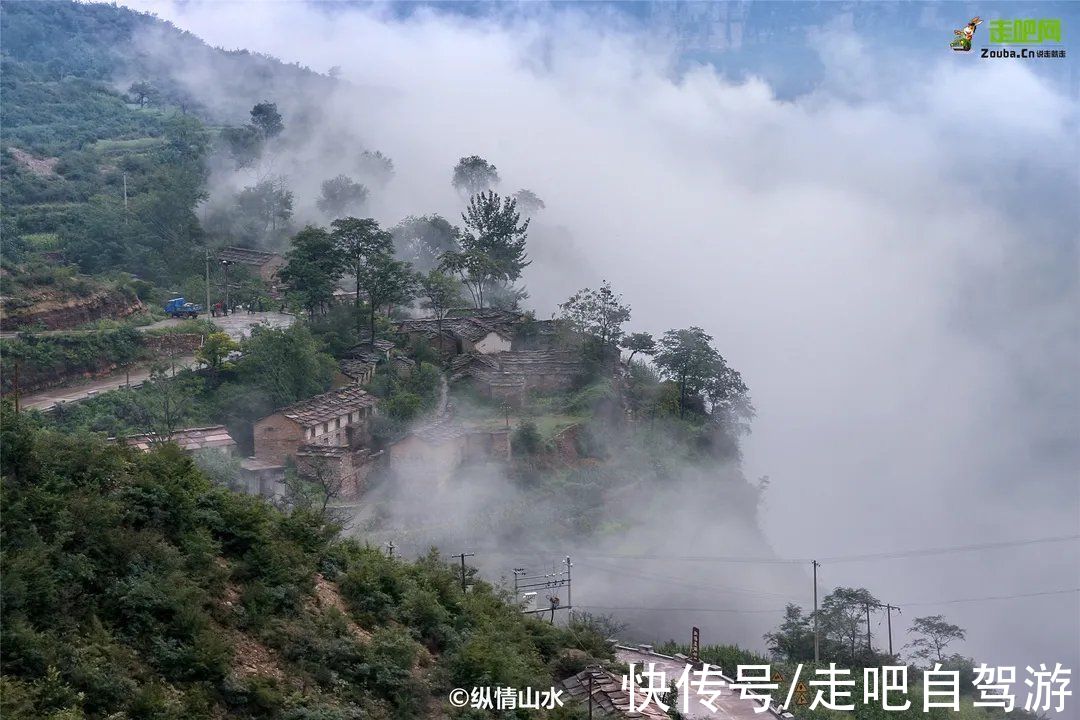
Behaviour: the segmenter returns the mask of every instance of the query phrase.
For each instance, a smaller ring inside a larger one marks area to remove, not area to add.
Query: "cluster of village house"
[[[370,428],[371,419],[378,414],[378,398],[363,389],[381,364],[393,364],[400,373],[412,372],[413,362],[396,351],[394,342],[380,340],[353,348],[340,362],[334,389],[279,409],[255,422],[253,429],[254,454],[242,460],[240,484],[246,492],[275,498],[283,493],[286,468],[291,462],[301,477],[316,478],[335,488],[341,501],[355,500],[362,493],[367,479],[375,469],[391,468],[399,478],[416,477],[420,472],[428,479],[445,480],[465,462],[507,460],[510,455],[509,430],[470,429],[457,422],[445,408],[397,442],[384,449],[373,449]],[[444,357],[451,383],[469,383],[480,393],[505,403],[519,404],[529,391],[567,389],[580,371],[579,353],[558,349],[556,322],[534,321],[517,312],[487,309],[450,311],[444,319],[424,318],[401,321],[396,328],[402,342],[416,346],[424,342]],[[234,454],[237,445],[224,426],[182,429],[169,439],[188,452],[211,450]],[[142,435],[123,438],[123,442],[149,450],[152,438]]]

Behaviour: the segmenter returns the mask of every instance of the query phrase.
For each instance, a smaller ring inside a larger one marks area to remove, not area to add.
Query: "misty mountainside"
[[[88,275],[123,270],[151,282],[175,286],[201,266],[200,249],[208,240],[193,211],[207,196],[206,182],[225,126],[242,126],[252,106],[272,97],[285,106],[290,98],[315,96],[335,81],[325,76],[257,54],[211,48],[197,38],[151,16],[111,5],[62,2],[5,3],[0,12],[4,36],[2,55],[4,101],[0,110],[3,177],[0,192],[4,207],[5,263],[8,268],[33,266],[46,253],[50,264],[69,262]],[[289,130],[303,134],[308,114],[318,114],[318,104],[297,104],[289,108]]]
[[[150,16],[104,4],[45,2],[0,4],[3,29],[2,177],[5,306],[29,313],[105,288],[144,306],[139,319],[110,315],[68,328],[92,334],[62,339],[31,333],[2,341],[4,366],[36,371],[95,366],[93,353],[135,337],[131,324],[161,318],[161,304],[177,293],[194,300],[220,292],[225,280],[204,281],[206,257],[228,246],[280,251],[286,262],[275,285],[237,267],[228,275],[232,302],[287,307],[297,319],[290,329],[261,330],[238,342],[208,325],[190,327],[206,336],[192,369],[154,370],[148,381],[5,423],[6,566],[4,671],[15,711],[144,717],[228,712],[304,718],[306,697],[325,692],[329,706],[374,703],[370,716],[415,717],[417,649],[396,637],[357,650],[346,619],[321,620],[309,607],[323,580],[336,583],[359,627],[374,633],[381,624],[425,643],[405,614],[415,611],[427,622],[454,625],[464,610],[405,595],[407,570],[362,547],[392,540],[410,557],[472,545],[482,577],[499,585],[514,566],[587,549],[652,551],[682,545],[679,528],[693,526],[700,543],[768,552],[756,517],[764,485],[742,477],[739,446],[753,415],[748,390],[699,327],[669,332],[667,375],[640,361],[662,347],[647,332],[623,338],[630,310],[608,286],[574,295],[557,323],[577,339],[558,349],[581,367],[567,388],[530,394],[513,413],[512,453],[507,462],[374,477],[354,517],[314,515],[306,484],[283,516],[266,501],[230,495],[236,462],[197,470],[171,450],[138,458],[104,443],[106,438],[216,424],[226,425],[246,457],[253,452],[253,424],[273,411],[332,389],[339,362],[363,343],[383,338],[411,374],[383,362],[364,388],[381,402],[371,450],[385,452],[435,414],[450,367],[432,348],[400,339],[395,324],[408,314],[428,312],[434,283],[442,305],[499,304],[529,324],[525,238],[558,236],[533,218],[544,202],[525,190],[503,197],[490,191],[495,166],[473,155],[447,171],[463,222],[508,221],[520,242],[509,269],[489,265],[508,261],[430,206],[383,202],[399,167],[362,139],[364,120],[333,105],[341,81],[246,51],[221,50]],[[463,686],[501,678],[541,686],[560,650],[543,638],[536,649],[478,635],[459,623],[459,633],[425,645],[432,655],[464,654],[456,670]],[[503,405],[454,383],[447,392],[458,421],[495,430],[512,421]],[[375,295],[382,277],[341,257],[341,239],[353,225],[374,230],[378,271],[397,275],[401,287]],[[580,581],[596,605],[625,592],[625,580],[598,571]],[[250,651],[282,662],[264,672],[237,671],[234,660]],[[49,630],[47,620],[62,606],[72,607],[71,624]],[[502,589],[469,597],[502,613]],[[518,655],[534,675],[502,676],[484,663],[519,668]],[[521,619],[507,632],[532,644],[535,624]],[[351,587],[340,578],[361,566],[377,574]],[[334,294],[355,282],[360,302],[341,303]],[[504,647],[508,657],[491,657],[471,641]],[[141,515],[132,497],[145,495],[158,504]],[[84,511],[112,520],[82,528]],[[47,526],[39,522],[44,506],[61,511]],[[215,535],[212,522],[245,539]],[[709,503],[685,503],[696,492],[706,492]],[[351,540],[333,540],[331,521]],[[440,275],[448,255],[461,263]],[[336,571],[325,557],[342,554]]]

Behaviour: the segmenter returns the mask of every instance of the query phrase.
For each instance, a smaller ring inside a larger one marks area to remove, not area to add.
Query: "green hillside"
[[[612,659],[606,641],[589,625],[578,623],[564,629],[521,615],[499,590],[469,573],[470,592],[462,594],[459,571],[432,554],[412,563],[386,557],[380,550],[336,538],[337,529],[302,511],[279,512],[262,501],[213,486],[175,447],[144,455],[85,436],[63,436],[41,430],[5,405],[3,420],[3,652],[0,709],[5,718],[176,718],[219,717],[312,719],[440,717],[449,688],[482,684],[543,687],[595,659]]]

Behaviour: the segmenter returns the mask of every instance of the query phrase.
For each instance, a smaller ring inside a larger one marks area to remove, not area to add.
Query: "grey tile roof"
[[[187,428],[174,431],[170,441],[178,445],[184,450],[189,452],[212,448],[226,448],[235,447],[236,443],[224,426],[218,425],[209,427]],[[136,447],[144,451],[150,450],[156,439],[149,434],[140,434],[125,437],[120,440],[123,444]]]
[[[246,248],[236,247],[228,247],[218,251],[217,256],[219,260],[226,260],[239,264],[255,266],[262,266],[275,259],[283,257],[275,253]]]
[[[276,412],[297,422],[304,427],[309,427],[338,417],[358,409],[375,406],[378,401],[376,397],[354,385],[350,385],[299,402],[281,409]]]

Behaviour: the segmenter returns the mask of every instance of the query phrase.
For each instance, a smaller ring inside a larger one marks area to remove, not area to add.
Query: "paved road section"
[[[105,377],[68,387],[54,388],[23,396],[20,401],[20,407],[26,409],[48,410],[58,403],[77,402],[104,392],[115,390],[127,384],[138,385],[150,377],[149,366],[132,367],[128,373],[122,370]],[[234,339],[238,340],[249,335],[253,326],[264,325],[280,328],[291,326],[296,316],[274,312],[252,313],[239,312],[225,317],[212,318],[213,322]],[[171,362],[177,371],[196,366],[195,358],[189,355],[175,358]],[[183,320],[167,319],[138,329],[142,331],[179,325]]]
[[[755,713],[755,708],[760,708],[762,703],[749,700],[741,700],[739,690],[734,691],[725,686],[714,703],[717,708],[716,713],[698,702],[706,697],[696,695],[694,687],[690,688],[686,717],[691,720],[775,720],[775,716],[767,711]],[[617,651],[617,658],[624,663],[635,663],[635,674],[648,667],[649,663],[654,663],[653,670],[665,672],[668,684],[678,680],[684,671],[685,664],[682,660],[620,647]],[[635,702],[640,704],[644,696],[639,690]],[[735,672],[724,668],[724,675],[730,678]],[[682,700],[680,695],[679,709],[682,710]]]
[[[57,404],[62,404],[81,401],[105,392],[119,389],[129,383],[133,386],[137,386],[149,378],[151,370],[147,367],[141,366],[130,369],[130,373],[120,372],[75,386],[63,388],[53,388],[25,396],[20,400],[20,408],[26,409],[49,410]],[[196,362],[194,356],[184,356],[173,359],[172,364],[176,371],[196,366]]]

